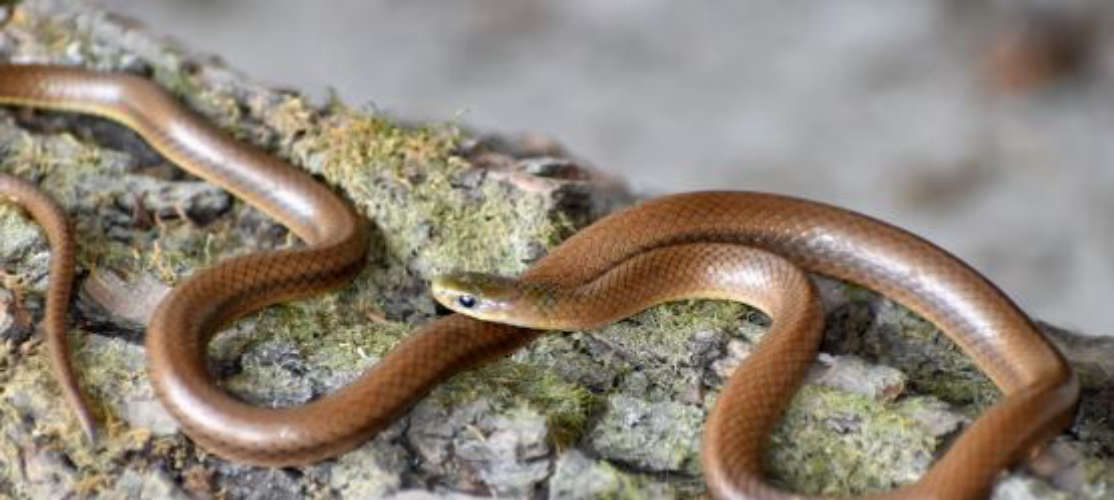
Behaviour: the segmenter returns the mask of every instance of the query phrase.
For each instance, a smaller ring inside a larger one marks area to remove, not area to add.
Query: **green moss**
[[[992,405],[1000,396],[1000,392],[965,353],[949,338],[933,325],[911,312],[899,306],[895,306],[901,315],[894,323],[901,329],[895,333],[901,337],[902,348],[895,349],[893,339],[875,348],[878,361],[902,370],[908,375],[911,388],[917,392],[930,393],[950,402],[962,405],[969,415],[977,414]]]
[[[1114,465],[1110,460],[1088,459],[1084,467],[1084,480],[1086,484],[1084,488],[1087,497],[1097,499],[1114,497]]]
[[[625,472],[604,461],[587,462],[587,458],[579,454],[571,468],[576,470],[563,470],[569,466],[564,459],[558,463],[558,469],[550,483],[552,497],[561,498],[585,498],[627,500],[637,500],[647,498],[663,498],[676,497],[677,493],[662,482],[656,481],[648,477]]]
[[[346,292],[326,294],[311,299],[286,303],[265,309],[248,320],[252,322],[249,336],[223,336],[210,347],[211,354],[218,356],[240,353],[254,344],[263,340],[293,342],[302,356],[321,369],[346,371],[359,369],[386,352],[414,329],[410,324],[396,322],[376,322],[359,313],[360,307],[354,303],[355,293]]]
[[[618,323],[604,334],[615,337],[617,341],[656,353],[661,356],[670,364],[691,363],[689,346],[697,333],[701,331],[733,331],[739,328],[740,321],[749,323],[756,318],[754,309],[741,303],[725,301],[695,300],[678,302],[651,308],[625,321]]]
[[[0,232],[3,236],[0,240],[0,262],[11,265],[18,263],[29,267],[32,263],[27,261],[29,251],[33,248],[45,245],[45,237],[37,224],[30,220],[18,206],[0,196]]]
[[[17,10],[15,15],[11,15],[10,23],[16,25],[37,37],[38,43],[50,53],[59,56],[66,54],[67,48],[74,47],[87,51],[90,44],[77,27],[73,19],[29,15],[22,8]]]
[[[36,437],[36,446],[59,449],[73,471],[71,487],[92,492],[102,486],[107,473],[115,468],[120,457],[141,448],[145,442],[137,443],[132,432],[112,425],[102,426],[98,447],[90,447],[76,420],[62,404],[62,396],[49,366],[49,358],[45,343],[24,346],[20,355],[6,354],[8,369],[0,371],[5,403],[0,408],[5,417],[0,420],[0,449],[19,446],[25,443],[18,437],[31,431]],[[83,380],[113,380],[120,384],[130,384],[137,376],[133,369],[129,374],[126,367],[134,365],[122,361],[117,352],[103,352],[91,360],[82,355],[78,356],[81,366],[88,367],[82,374]],[[1,472],[8,478],[22,477],[24,472],[18,469],[20,461],[6,461],[17,470],[8,469]],[[94,403],[93,410],[103,423],[108,415],[103,407]],[[80,347],[84,334],[71,334],[71,342]],[[93,392],[93,402],[101,400],[102,392]],[[20,450],[9,456],[22,456],[27,450]],[[33,422],[34,430],[25,429],[29,422]],[[24,483],[23,487],[35,487]],[[56,478],[64,482],[66,478]]]
[[[616,394],[608,398],[607,411],[594,425],[588,441],[590,447],[610,459],[632,464],[643,470],[655,472],[678,472],[693,476],[699,474],[699,445],[702,426],[705,413],[701,407],[672,401],[651,402],[626,394]]]
[[[546,416],[549,440],[559,449],[572,444],[583,434],[588,420],[601,403],[598,397],[583,387],[564,381],[548,370],[508,360],[504,360],[470,371],[458,374],[437,388],[432,394],[442,405],[455,406],[482,398],[491,401],[500,413],[524,406]]]
[[[191,76],[176,69],[160,65],[153,65],[151,77],[161,87],[173,95],[181,97],[194,96],[207,92],[205,87],[199,86]],[[239,116],[238,112],[234,116]]]
[[[355,203],[382,231],[386,254],[393,260],[424,274],[467,266],[475,270],[512,274],[521,271],[527,262],[536,256],[536,246],[548,246],[560,240],[570,230],[551,214],[547,197],[516,193],[501,183],[489,180],[453,153],[459,140],[459,132],[450,125],[402,128],[381,117],[364,115],[339,107],[320,126],[319,134],[302,151],[308,164],[321,164],[321,172],[329,182],[342,186]]]
[[[650,400],[676,400],[680,395],[697,391],[701,384],[699,371],[693,371],[700,358],[694,358],[694,341],[701,333],[712,332],[720,336],[724,332],[735,334],[742,333],[759,338],[764,328],[756,323],[763,317],[754,309],[739,303],[724,301],[697,300],[677,302],[654,307],[627,319],[607,326],[589,334],[612,347],[619,354],[613,357],[604,357],[594,361],[605,364],[603,370],[616,372],[626,386],[643,384],[644,379],[647,386],[636,389],[641,396]],[[565,363],[559,358],[552,363]],[[589,379],[592,377],[576,377],[576,379]]]
[[[864,396],[817,386],[805,386],[798,393],[772,437],[765,461],[772,478],[799,492],[830,495],[858,495],[869,492],[890,490],[896,485],[917,478],[932,460],[938,443],[920,423],[887,405]]]
[[[593,492],[596,496],[596,498],[620,500],[637,500],[646,498],[646,493],[636,478],[620,471],[607,462],[600,462],[600,466],[604,474],[608,474],[612,479],[611,484],[599,490]]]
[[[865,287],[860,286],[846,281],[837,281],[839,284],[839,289],[848,302],[859,301],[869,301],[877,297],[877,292]]]
[[[841,287],[848,302],[831,320],[836,319],[833,330],[839,333],[825,337],[823,350],[828,352],[855,354],[871,361],[896,368],[908,376],[910,390],[914,392],[933,394],[960,407],[969,417],[982,411],[998,399],[1000,393],[992,382],[952,340],[935,326],[901,305],[884,301],[873,291],[843,282]]]

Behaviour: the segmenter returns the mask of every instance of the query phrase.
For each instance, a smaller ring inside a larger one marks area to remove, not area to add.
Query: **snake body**
[[[45,230],[52,252],[49,265],[49,281],[45,309],[42,322],[42,330],[50,353],[51,365],[55,377],[59,382],[66,402],[74,411],[85,433],[92,438],[95,434],[94,420],[82,393],[72,366],[66,333],[66,313],[71,296],[76,248],[72,232],[64,210],[53,200],[37,189],[35,185],[12,176],[0,175],[0,199],[5,198],[26,208],[30,214]]]
[[[660,197],[604,218],[572,236],[515,281],[471,275],[451,275],[435,280],[434,295],[453,310],[483,318],[487,313],[476,306],[495,302],[493,319],[525,326],[578,328],[612,320],[629,313],[612,294],[647,294],[624,284],[622,266],[642,266],[638,259],[646,253],[678,245],[711,244],[743,245],[773,253],[806,270],[861,284],[885,294],[931,321],[955,341],[1004,392],[1004,398],[973,423],[919,482],[887,494],[885,498],[983,498],[994,476],[1067,426],[1080,387],[1060,354],[1006,295],[960,260],[932,244],[904,230],[857,213],[819,203],[772,194],[743,192],[698,192]],[[812,334],[783,335],[775,328],[728,380],[706,425],[701,456],[706,480],[711,490],[722,498],[790,498],[761,482],[760,448],[800,378],[816,347]],[[694,252],[682,266],[675,259],[640,273],[662,273],[651,281],[675,286],[680,299],[701,296],[749,301],[753,299],[723,293],[710,273],[735,267],[712,252]],[[582,286],[597,289],[577,300],[552,300],[546,294],[579,295]],[[763,289],[772,296],[785,281],[772,275]],[[518,311],[508,298],[530,297],[519,322]],[[798,320],[779,317],[779,309],[765,308],[775,323]],[[670,292],[658,292],[643,305],[670,299]],[[460,304],[460,296],[475,298],[472,308]],[[538,316],[554,323],[534,324]],[[702,293],[700,283],[711,284]],[[545,314],[529,313],[540,307]]]
[[[575,326],[575,315],[606,322],[659,301],[697,295],[745,300],[769,312],[775,322],[769,335],[728,381],[707,424],[701,457],[710,491],[722,498],[798,498],[767,486],[760,477],[759,456],[765,438],[815,352],[820,320],[812,287],[794,266],[870,287],[913,309],[952,337],[1004,392],[1003,399],[974,422],[919,482],[883,495],[893,499],[985,497],[994,476],[1065,427],[1080,388],[1069,367],[1029,320],[1002,292],[957,258],[910,233],[859,214],[822,204],[767,193],[707,192],[675,195],[649,201],[605,218],[578,233],[529,268],[518,282],[502,280],[483,290],[470,289],[468,280],[440,280],[434,291],[460,311],[459,293],[522,292],[514,287],[529,285],[533,309],[562,320],[536,326]],[[146,343],[151,378],[158,396],[195,442],[225,458],[260,465],[295,465],[315,462],[353,448],[387,425],[441,380],[458,371],[514,351],[541,332],[453,314],[423,326],[354,382],[306,405],[275,410],[247,405],[219,389],[204,365],[206,343],[223,325],[265,305],[342,285],[362,266],[367,248],[365,229],[351,207],[305,173],[225,136],[142,78],[44,66],[4,66],[0,68],[0,103],[92,113],[118,121],[136,131],[164,156],[193,173],[223,187],[282,222],[307,244],[302,248],[237,257],[185,278],[161,303],[149,325]],[[66,390],[79,395],[73,378],[61,378]],[[573,302],[555,292],[580,289]],[[22,197],[35,216],[38,200]],[[44,224],[53,241],[58,224]],[[652,268],[657,280],[640,281]],[[502,318],[515,322],[519,308]],[[56,346],[65,335],[47,337]],[[534,326],[532,317],[517,323]]]

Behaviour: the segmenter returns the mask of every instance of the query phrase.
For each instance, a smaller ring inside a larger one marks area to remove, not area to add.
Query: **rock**
[[[598,330],[543,336],[518,353],[448,380],[371,441],[340,457],[307,467],[272,469],[232,464],[195,447],[152,395],[139,336],[157,298],[191,272],[232,255],[299,244],[284,228],[220,189],[164,167],[166,163],[121,126],[66,114],[0,111],[0,169],[34,180],[67,207],[79,236],[80,296],[72,310],[76,361],[104,429],[96,446],[85,442],[49,374],[44,347],[33,339],[3,352],[5,390],[0,395],[0,449],[10,467],[0,468],[0,494],[15,497],[57,497],[394,498],[468,498],[697,497],[705,493],[697,453],[704,420],[725,378],[764,333],[770,320],[746,305],[688,301],[656,308]],[[214,61],[154,36],[126,19],[63,0],[25,0],[0,32],[0,50],[10,61],[64,63],[147,75],[228,132],[318,176],[353,203],[375,228],[367,266],[351,285],[339,291],[267,309],[227,328],[210,345],[211,372],[226,388],[257,405],[297,405],[345,384],[374,363],[407,333],[439,313],[425,290],[429,274],[456,268],[516,274],[582,225],[632,200],[620,182],[597,172],[549,140],[474,136],[446,124],[404,125],[392,117],[355,110],[338,101],[318,108],[296,93],[264,87]],[[818,277],[828,321],[822,356],[773,437],[766,459],[772,482],[796,491],[840,495],[886,490],[918,478],[961,427],[998,396],[989,381],[933,326],[871,291]],[[1078,419],[1039,459],[1002,477],[994,498],[1101,498],[1114,489],[1114,433],[1108,415],[1114,404],[1114,341],[1047,328],[1075,365],[1085,386]],[[41,310],[49,252],[40,231],[8,205],[0,205],[0,263],[11,279],[2,282],[0,330],[12,331],[13,306],[35,320]]]
[[[432,477],[456,476],[458,482],[455,486],[466,491],[485,491],[502,496],[521,497],[532,493],[550,473],[551,447],[549,441],[547,419],[536,412],[525,409],[497,413],[490,401],[481,400],[451,408],[432,402],[423,402],[414,409],[407,435],[412,448],[424,459],[423,473]]]
[[[231,196],[215,186],[204,182],[174,182],[169,185],[164,181],[141,177],[127,180],[123,187],[130,194],[117,197],[115,201],[119,208],[135,214],[137,219],[144,218],[149,220],[153,218],[163,219],[186,218],[202,227],[229,209],[231,205]],[[118,179],[115,186],[121,187]]]
[[[400,491],[403,487],[403,475],[410,467],[411,456],[407,449],[393,439],[401,433],[393,428],[383,433],[374,440],[375,446],[366,446],[356,451],[338,457],[335,464],[330,468],[328,482],[337,491],[342,498],[383,498]]]
[[[31,336],[32,330],[30,326],[30,320],[22,305],[17,302],[13,293],[7,290],[0,289],[0,339],[9,341],[14,345],[24,342]]]
[[[435,493],[424,490],[406,490],[395,494],[383,497],[388,500],[477,500],[489,498],[484,496],[477,496],[448,492],[439,492]]]
[[[617,395],[608,399],[608,407],[587,438],[586,445],[597,454],[614,462],[632,464],[641,471],[698,474],[700,468],[696,461],[704,411],[699,407],[671,402],[660,402],[650,403],[635,397],[623,395]]]
[[[79,473],[71,465],[66,463],[65,456],[60,452],[33,448],[29,446],[21,449],[10,450],[19,454],[23,460],[17,477],[21,480],[22,486],[28,497],[43,498],[62,498],[75,491],[78,486]]]
[[[474,432],[462,434],[455,445],[457,456],[471,469],[475,470],[478,478],[492,487],[493,492],[499,496],[521,497],[530,495],[549,474],[551,465],[549,458],[551,451],[547,438],[548,429],[545,417],[535,412],[522,411],[506,415],[496,415],[485,417],[474,428]]]
[[[906,380],[902,372],[887,366],[870,364],[855,356],[833,356],[822,352],[818,357],[818,362],[807,376],[806,383],[814,384],[860,394],[882,401],[893,401],[904,392]]]
[[[41,293],[45,292],[47,284],[47,274],[50,256],[45,236],[35,224],[19,210],[5,200],[0,205],[0,226],[3,230],[3,238],[0,238],[0,263],[3,267],[2,278],[2,285],[14,290]],[[10,306],[18,308],[14,312],[17,316],[20,305],[10,302]],[[14,318],[13,321],[22,321]]]
[[[605,461],[592,459],[576,448],[561,454],[556,463],[554,473],[551,480],[548,498],[552,499],[579,498],[666,498],[675,496],[679,493],[668,483],[657,480],[651,477],[625,473]]]
[[[240,466],[225,467],[223,473],[225,480],[221,482],[224,486],[224,490],[228,496],[248,500],[296,500],[304,497],[304,482],[301,474],[294,470],[274,468],[248,468]]]
[[[175,434],[179,428],[177,421],[164,409],[146,380],[146,358],[142,347],[124,338],[95,335],[87,335],[79,352],[78,363],[87,386],[93,386],[95,399],[108,406],[112,415],[124,421],[128,430],[142,430],[157,436],[165,436]],[[137,437],[132,435],[125,438]]]
[[[180,488],[165,473],[156,471],[141,475],[134,470],[125,470],[116,482],[112,491],[107,494],[115,495],[121,498],[156,498],[172,500],[188,500],[192,497]]]

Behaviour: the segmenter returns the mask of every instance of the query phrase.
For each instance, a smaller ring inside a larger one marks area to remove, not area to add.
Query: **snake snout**
[[[431,293],[435,299],[444,306],[456,312],[477,318],[492,321],[502,321],[506,319],[508,311],[512,309],[520,293],[517,281],[511,278],[488,274],[469,272],[458,272],[434,277],[431,281]]]

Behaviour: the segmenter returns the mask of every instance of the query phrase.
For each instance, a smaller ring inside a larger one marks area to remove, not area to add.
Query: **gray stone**
[[[679,492],[673,489],[668,483],[624,472],[606,462],[590,458],[578,449],[572,449],[558,456],[553,475],[549,482],[548,498],[552,500],[579,498],[668,498],[676,496]]]
[[[698,470],[697,455],[704,414],[701,408],[673,402],[649,402],[626,395],[616,395],[608,399],[607,409],[589,435],[587,445],[602,457],[616,462],[629,464],[648,472],[679,472],[695,474]]]
[[[821,353],[817,362],[807,375],[806,382],[851,392],[859,393],[878,400],[892,401],[905,391],[905,377],[903,373],[890,367],[869,364],[855,356],[833,356]]]
[[[112,491],[107,493],[108,496],[127,499],[138,499],[155,498],[171,500],[188,500],[192,497],[185,492],[161,471],[154,471],[142,475],[136,471],[129,469],[124,472],[117,480]]]

